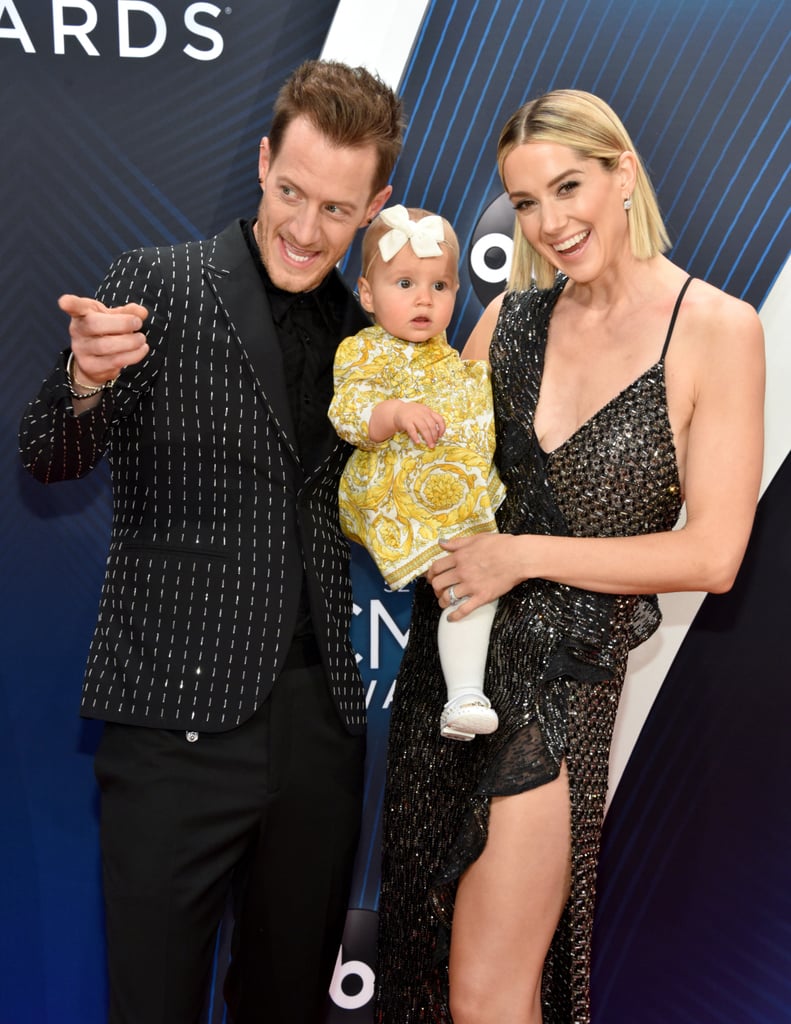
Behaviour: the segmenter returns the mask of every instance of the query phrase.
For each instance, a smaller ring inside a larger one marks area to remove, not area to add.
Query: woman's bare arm
[[[527,579],[537,577],[605,593],[648,593],[692,590],[722,592],[731,588],[749,539],[761,477],[763,434],[764,356],[762,328],[754,309],[719,292],[716,297],[704,304],[691,328],[701,340],[693,359],[685,366],[692,407],[683,456],[687,516],[685,525],[678,530],[627,538],[580,538],[535,536],[482,535],[456,540],[445,545],[449,555],[436,561],[429,576],[442,604],[447,605],[446,590],[453,583],[456,595],[472,598],[453,617],[458,618]]]

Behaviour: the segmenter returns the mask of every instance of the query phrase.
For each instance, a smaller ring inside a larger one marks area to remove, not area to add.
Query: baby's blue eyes
[[[403,289],[409,289],[414,283],[409,279],[403,278],[405,279],[399,279],[396,283],[397,287]],[[447,287],[446,283],[440,281],[434,283],[432,286],[435,291],[444,291]]]

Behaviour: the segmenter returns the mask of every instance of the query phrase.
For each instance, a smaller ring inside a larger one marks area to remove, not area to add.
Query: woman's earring
[[[623,199],[623,207],[625,211],[629,211],[632,207],[632,200],[630,196]]]

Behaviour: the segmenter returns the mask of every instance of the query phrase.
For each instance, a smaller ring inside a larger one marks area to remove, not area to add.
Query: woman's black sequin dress
[[[384,821],[376,1018],[378,1024],[452,1024],[447,1002],[447,951],[456,879],[481,852],[487,837],[489,796],[514,794],[554,780],[565,757],[570,781],[572,825],[572,890],[544,968],[544,1024],[588,1024],[590,953],[597,863],[606,792],[611,737],[629,650],[650,636],[661,619],[655,597],[602,595],[534,578],[501,597],[491,639],[486,690],[501,720],[497,733],[464,744],[440,738],[438,724],[445,692],[435,640],[439,606],[424,580],[417,582],[409,640],[399,673],[391,719]],[[552,290],[507,294],[490,349],[498,438],[497,462],[508,493],[497,517],[501,532],[587,536],[626,536],[672,529],[682,504],[674,444],[666,407],[664,358],[675,319],[675,311],[660,359],[547,456],[540,449],[533,427],[550,315],[566,281],[561,278]]]

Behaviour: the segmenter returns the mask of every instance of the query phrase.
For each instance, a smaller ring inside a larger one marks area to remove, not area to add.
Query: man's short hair
[[[384,188],[389,180],[401,149],[404,126],[404,116],[401,101],[380,78],[362,67],[351,67],[339,62],[318,60],[310,60],[299,66],[284,83],[275,101],[272,124],[268,135],[271,159],[276,158],[288,125],[298,117],[305,117],[333,146],[357,148],[373,145],[378,155],[372,195]]]

